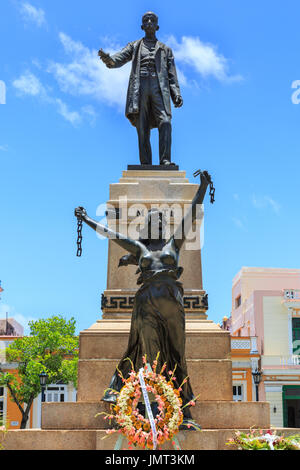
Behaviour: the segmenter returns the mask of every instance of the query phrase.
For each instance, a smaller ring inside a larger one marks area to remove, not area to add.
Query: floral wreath
[[[198,397],[182,406],[182,401],[180,394],[182,387],[187,381],[187,376],[177,390],[174,386],[176,365],[173,371],[168,371],[169,380],[162,374],[166,368],[166,362],[162,367],[160,373],[156,373],[159,353],[153,363],[152,368],[148,365],[146,355],[143,358],[144,369],[143,370],[143,380],[147,393],[152,395],[152,401],[155,400],[158,406],[158,414],[153,416],[152,425],[148,416],[143,416],[138,409],[138,404],[143,398],[143,394],[139,372],[135,372],[132,361],[128,358],[124,359],[130,361],[131,365],[131,371],[128,378],[125,379],[119,369],[117,369],[124,385],[119,392],[112,389],[108,389],[110,394],[117,394],[116,404],[111,406],[111,413],[99,412],[96,416],[104,414],[104,419],[114,419],[119,429],[107,429],[105,433],[109,435],[117,432],[127,438],[129,449],[133,446],[145,449],[151,449],[155,448],[156,444],[160,446],[166,441],[172,441],[173,446],[179,448],[178,442],[174,437],[183,421],[183,409],[187,406],[194,406],[195,402]],[[200,431],[200,427],[192,421],[188,421],[187,427],[193,427]],[[155,437],[153,434],[153,421],[155,426]]]

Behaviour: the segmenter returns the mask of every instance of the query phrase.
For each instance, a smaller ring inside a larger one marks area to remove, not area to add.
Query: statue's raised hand
[[[100,58],[105,64],[108,68],[112,68],[114,64],[114,62],[110,55],[107,53],[105,53],[101,48],[98,52],[98,55]]]
[[[206,171],[201,172],[200,174],[200,178],[201,182],[208,184],[210,184],[212,182],[210,174],[205,170]]]
[[[76,208],[74,212],[76,217],[81,220],[84,219],[84,218],[87,214],[86,210],[82,207],[80,206]]]
[[[174,100],[174,106],[177,108],[182,107],[183,103],[183,99],[182,99],[181,95],[177,95]]]

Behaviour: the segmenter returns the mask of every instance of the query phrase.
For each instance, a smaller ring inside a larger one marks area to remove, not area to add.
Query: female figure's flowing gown
[[[174,383],[178,389],[181,384],[182,388],[181,394],[184,404],[193,399],[193,394],[189,380],[182,386],[182,382],[188,377],[185,355],[185,313],[183,303],[183,288],[181,283],[177,280],[184,269],[177,267],[177,257],[174,239],[172,238],[160,252],[151,252],[146,249],[146,254],[141,256],[139,264],[141,272],[138,282],[141,286],[135,296],[132,315],[128,346],[118,367],[124,377],[128,376],[131,366],[130,362],[125,358],[130,358],[137,372],[143,365],[142,358],[145,354],[148,362],[151,366],[159,351],[157,371],[160,371],[165,362],[167,365],[165,375],[176,367],[175,375],[176,379]],[[117,370],[113,376],[109,387],[118,391],[122,388],[122,381]],[[158,270],[144,270],[147,265],[151,265],[153,256],[163,261],[164,267]],[[107,391],[103,398],[104,401],[111,401],[116,398]]]

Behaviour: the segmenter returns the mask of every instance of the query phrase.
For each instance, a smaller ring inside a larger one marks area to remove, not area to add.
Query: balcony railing
[[[298,355],[288,355],[284,356],[262,356],[262,367],[275,366],[279,366],[277,367],[284,366],[300,366],[300,356]]]
[[[236,338],[231,338],[231,349],[234,350],[238,349],[239,350],[250,350],[251,348],[251,343],[250,338],[234,337]]]
[[[257,345],[257,337],[252,336],[250,337],[244,337],[232,336],[231,339],[231,349],[234,350],[248,350],[250,354],[258,354]]]

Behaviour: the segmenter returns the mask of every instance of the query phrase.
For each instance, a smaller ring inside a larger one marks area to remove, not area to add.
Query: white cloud
[[[17,89],[20,94],[25,95],[38,96],[46,98],[47,94],[45,89],[38,78],[35,75],[28,71],[27,71],[17,79],[13,81],[13,86]]]
[[[184,36],[182,37],[181,42],[178,42],[174,36],[169,36],[166,41],[167,43],[173,50],[176,63],[190,66],[199,74],[204,78],[213,77],[218,80],[224,82],[241,80],[241,76],[231,76],[228,71],[229,69],[228,60],[218,52],[216,46],[211,44],[202,42],[198,37]]]
[[[50,104],[54,105],[60,115],[74,126],[80,123],[82,119],[80,113],[76,111],[71,111],[65,102],[64,102],[59,98],[52,97],[36,76],[29,71],[27,71],[17,79],[13,81],[13,85],[21,96],[28,95],[39,98],[43,101]]]
[[[256,196],[254,193],[252,197],[252,202],[254,206],[255,207],[259,209],[267,208],[271,208],[277,215],[279,213],[281,206],[281,205],[268,195],[260,196]]]
[[[8,145],[0,145],[0,151],[6,152],[7,150],[8,152]]]
[[[46,22],[45,17],[45,13],[43,9],[34,7],[34,6],[27,2],[23,2],[20,6],[20,11],[22,15],[24,20],[27,22],[31,22],[35,24],[39,27],[43,26]]]
[[[242,230],[247,231],[246,224],[245,225],[245,220],[243,220],[240,218],[232,217],[232,219],[233,223],[237,226],[236,227]]]
[[[57,105],[57,109],[60,115],[64,117],[67,121],[74,125],[80,123],[81,119],[81,118],[80,114],[76,111],[71,111],[69,110],[67,105],[60,99],[56,98],[55,101]]]
[[[64,33],[59,33],[59,39],[67,55],[71,57],[71,61],[66,63],[51,62],[48,68],[48,72],[53,74],[63,92],[71,94],[75,96],[86,96],[109,105],[116,106],[123,111],[125,104],[130,69],[131,65],[127,64],[121,68],[112,70],[107,68],[100,60],[95,49],[90,49],[82,44],[81,42],[72,40],[69,36]]]
[[[88,119],[91,125],[94,126],[96,121],[97,114],[93,106],[89,105],[86,105],[81,108],[82,111]]]

